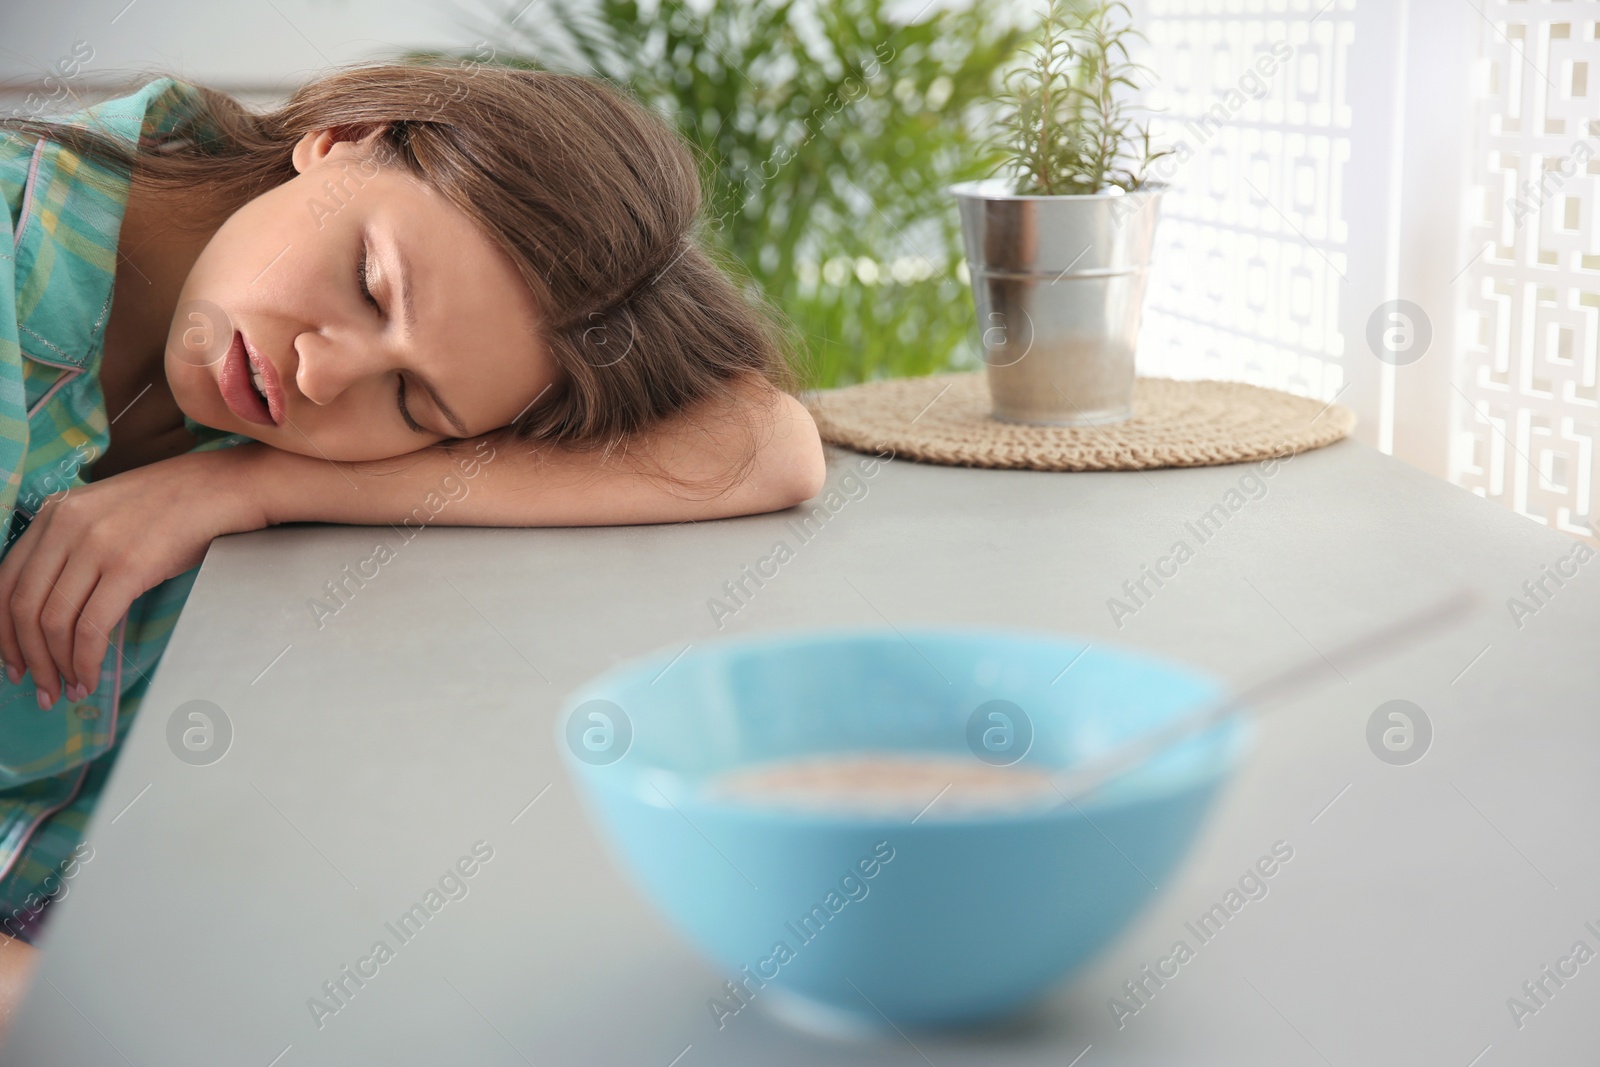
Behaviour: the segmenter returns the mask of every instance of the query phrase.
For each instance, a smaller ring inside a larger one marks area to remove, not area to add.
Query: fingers
[[[82,554],[68,556],[66,564],[54,582],[37,619],[37,626],[41,630],[53,664],[52,673],[63,675],[66,686],[75,694],[70,699],[81,699],[82,693],[77,691],[81,678],[75,670],[74,649],[83,609],[101,578],[98,568],[84,563]],[[25,629],[29,622],[24,618],[20,626]],[[88,681],[95,681],[92,674]]]
[[[138,590],[123,585],[103,574],[83,609],[79,619],[72,662],[73,674],[86,693],[94,691],[98,684],[111,634],[138,594]]]
[[[6,605],[20,650],[19,664],[25,664],[39,693],[40,707],[51,707],[61,695],[57,669],[40,622],[47,603],[55,594],[54,585],[66,561],[66,554],[46,547],[32,554]]]
[[[0,658],[6,665],[6,674],[13,684],[18,684],[25,669],[25,663],[9,607],[12,594],[21,575],[25,573],[27,559],[40,542],[32,524],[0,562]]]

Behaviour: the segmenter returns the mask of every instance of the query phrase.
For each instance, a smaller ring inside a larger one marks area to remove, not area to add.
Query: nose
[[[353,386],[376,377],[392,369],[393,361],[381,347],[370,340],[349,336],[329,337],[317,332],[306,332],[298,336],[294,345],[299,360],[294,375],[297,388],[310,401],[320,406],[332,403]]]

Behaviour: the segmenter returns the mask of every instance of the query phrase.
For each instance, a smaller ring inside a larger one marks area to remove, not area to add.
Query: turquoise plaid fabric
[[[128,178],[51,141],[0,134],[0,196],[5,200],[7,231],[0,234],[0,503],[0,521],[7,553],[47,495],[86,483],[81,473],[109,447],[109,422],[99,381],[105,326],[110,313],[119,234],[128,194]],[[139,596],[113,632],[97,690],[78,703],[62,697],[48,712],[38,709],[31,675],[15,687],[0,673],[0,930],[31,941],[38,912],[49,899],[58,898],[91,813],[194,580],[198,567]],[[132,143],[194,136],[198,95],[191,86],[164,77],[127,96],[78,112],[65,121],[94,126]],[[185,420],[201,452],[249,440]]]

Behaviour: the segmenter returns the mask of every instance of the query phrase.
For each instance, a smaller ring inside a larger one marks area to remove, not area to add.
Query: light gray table
[[[1506,1004],[1581,941],[1600,952],[1600,561],[1590,561],[1518,626],[1505,603],[1575,543],[1351,441],[1288,461],[1119,630],[1106,602],[1168,551],[1250,468],[1094,474],[983,471],[889,462],[802,545],[790,526],[800,511],[681,526],[515,530],[429,528],[407,543],[386,528],[290,527],[219,540],[213,547],[88,835],[94,848],[49,931],[38,979],[3,1061],[14,1064],[258,1065],[446,1064],[631,1065],[966,1064],[1501,1065],[1594,1062],[1600,1030],[1600,958],[1589,962],[1517,1021]],[[1483,591],[1489,607],[1464,625],[1265,717],[1253,759],[1227,792],[1189,862],[1124,938],[1031,1020],[988,1037],[840,1044],[796,1034],[751,1009],[718,1030],[705,1003],[722,984],[610,866],[553,751],[552,718],[569,689],[620,659],[717,635],[707,601],[782,538],[798,550],[722,633],[822,624],[965,622],[1066,630],[1182,656],[1241,682],[1466,584]],[[481,839],[494,850],[467,885],[318,1028],[308,1004]],[[179,761],[166,738],[169,715],[194,698],[222,707],[235,733],[224,759],[201,767]],[[1425,709],[1434,737],[1420,762],[1391,766],[1368,748],[1368,717],[1397,697]],[[1185,933],[1278,840],[1294,858],[1205,946]],[[399,550],[320,630],[307,602],[383,538]],[[1184,937],[1193,957],[1119,1029],[1107,1001]],[[831,486],[861,457],[830,451]]]

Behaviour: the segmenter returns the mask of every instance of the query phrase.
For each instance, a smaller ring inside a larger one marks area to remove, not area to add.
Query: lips
[[[239,418],[260,425],[277,426],[281,420],[274,415],[274,407],[281,413],[282,397],[274,366],[249,347],[242,333],[235,331],[231,345],[223,360],[219,373],[219,390],[226,405]],[[252,381],[252,372],[260,370],[265,386],[266,400],[257,390]]]

